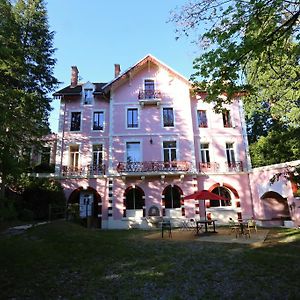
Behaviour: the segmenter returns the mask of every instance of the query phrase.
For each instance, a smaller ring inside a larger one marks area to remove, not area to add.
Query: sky
[[[62,83],[58,88],[62,88],[70,84],[71,66],[76,65],[79,70],[80,81],[103,82],[108,82],[114,78],[114,64],[120,64],[123,72],[148,54],[151,54],[187,78],[193,73],[192,63],[194,58],[198,55],[199,50],[192,44],[190,39],[183,37],[178,40],[175,39],[175,24],[168,22],[170,15],[170,11],[185,4],[188,0],[109,0],[48,0],[47,7],[50,30],[55,32],[54,41],[54,46],[57,50],[54,55],[57,60],[53,75]],[[54,109],[50,116],[50,127],[53,132],[57,132],[59,112],[59,100],[53,100],[52,105]]]

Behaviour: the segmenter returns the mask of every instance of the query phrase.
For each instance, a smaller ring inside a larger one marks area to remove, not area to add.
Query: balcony
[[[243,170],[243,162],[241,161],[236,161],[234,162],[229,162],[225,163],[226,167],[228,172],[242,172]]]
[[[198,164],[199,168],[199,171],[203,173],[211,173],[230,172],[242,172],[243,170],[243,164],[241,161],[238,161],[234,162],[227,162],[223,164],[222,164],[215,162],[204,162],[206,163],[201,162]]]
[[[88,165],[84,167],[63,166],[62,167],[62,176],[66,177],[71,176],[83,176],[87,177],[90,176],[94,176],[105,175],[105,165],[103,164],[101,165]]]
[[[191,163],[186,161],[173,161],[169,162],[153,161],[147,161],[145,162],[119,162],[118,166],[117,167],[117,172],[120,173],[141,173],[162,172],[186,172],[191,170]]]
[[[161,92],[158,90],[140,90],[138,96],[139,102],[142,106],[146,105],[150,105],[154,104],[159,105],[161,101]]]
[[[220,170],[220,164],[216,162],[200,162],[199,164],[199,168],[200,172],[206,173],[209,172],[219,172]]]

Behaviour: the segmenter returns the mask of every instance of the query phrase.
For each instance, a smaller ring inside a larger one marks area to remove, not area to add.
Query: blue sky
[[[107,82],[114,78],[114,64],[119,63],[124,71],[146,55],[150,53],[180,73],[188,78],[193,71],[192,66],[193,59],[199,54],[199,50],[186,37],[175,41],[175,25],[167,22],[170,16],[170,11],[187,2],[187,0],[126,0],[87,0],[83,1],[65,0],[49,0],[47,5],[50,30],[55,31],[54,46],[57,50],[55,54],[57,61],[54,75],[62,84],[59,88],[70,84],[71,65],[77,65],[81,81],[102,82]],[[59,100],[53,100],[53,110],[50,117],[50,124],[52,131],[57,132],[59,114],[58,109]]]

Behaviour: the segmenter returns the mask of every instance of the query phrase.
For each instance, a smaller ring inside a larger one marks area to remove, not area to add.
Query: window
[[[127,128],[138,128],[138,109],[136,108],[131,108],[127,109]]]
[[[69,165],[70,167],[75,169],[78,168],[79,164],[79,145],[71,145],[69,150],[70,154]]]
[[[177,186],[173,186],[169,185],[170,186],[167,186],[164,192],[165,198],[164,197],[165,203],[165,208],[180,208],[181,206],[181,195],[180,190]]]
[[[71,115],[71,126],[70,130],[73,131],[80,131],[81,121],[81,112],[72,112]]]
[[[208,127],[206,112],[205,110],[199,110],[197,111],[198,127],[202,127],[203,128]]]
[[[176,141],[165,141],[164,143],[163,141],[163,146],[164,162],[175,161],[176,161]]]
[[[50,164],[51,148],[49,147],[43,147],[41,151],[41,164],[45,164],[49,165]]]
[[[104,112],[94,112],[93,117],[93,130],[103,130],[104,128]]]
[[[174,119],[173,108],[163,108],[163,126],[166,127],[173,127],[174,125]]]
[[[150,79],[145,79],[144,81],[145,95],[145,99],[150,99],[154,98],[155,94],[155,85],[154,80]]]
[[[103,145],[99,144],[100,145],[93,145],[93,161],[92,163],[94,168],[99,168],[100,165],[101,167],[103,160]]]
[[[141,161],[140,152],[140,142],[127,142],[126,145],[126,152],[127,156],[126,158],[127,162],[139,162]]]
[[[235,156],[233,147],[233,143],[226,143],[226,155],[228,164],[230,165],[235,163]]]
[[[130,188],[126,193],[126,209],[143,209],[144,204],[145,206],[144,194],[143,190],[139,188]]]
[[[92,104],[93,96],[93,90],[91,89],[84,89],[84,104]]]
[[[231,118],[230,111],[226,110],[224,111],[223,111],[222,115],[223,119],[223,123],[224,127],[232,127],[232,122]]]
[[[200,153],[201,163],[204,163],[209,164],[210,162],[209,148],[209,144],[207,143],[201,143],[200,146]]]
[[[212,194],[213,193],[226,198],[229,199],[231,199],[230,192],[225,188],[223,187],[216,187],[216,188],[212,190]],[[224,200],[210,200],[210,207],[218,207],[231,206],[231,200],[230,201]]]

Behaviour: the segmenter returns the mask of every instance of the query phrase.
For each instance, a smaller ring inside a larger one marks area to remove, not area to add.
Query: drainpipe
[[[66,100],[64,98],[64,94],[61,98],[65,100],[64,107],[63,119],[62,130],[61,148],[61,152],[60,167],[60,172],[59,170],[60,177],[62,174],[63,165],[62,167],[63,160],[64,146],[64,141],[65,127],[65,123],[66,107]]]
[[[249,189],[250,193],[251,203],[252,215],[254,219],[256,219],[255,214],[255,212],[253,202],[253,197],[252,190],[250,182],[250,175],[249,170],[247,170],[248,180]]]

